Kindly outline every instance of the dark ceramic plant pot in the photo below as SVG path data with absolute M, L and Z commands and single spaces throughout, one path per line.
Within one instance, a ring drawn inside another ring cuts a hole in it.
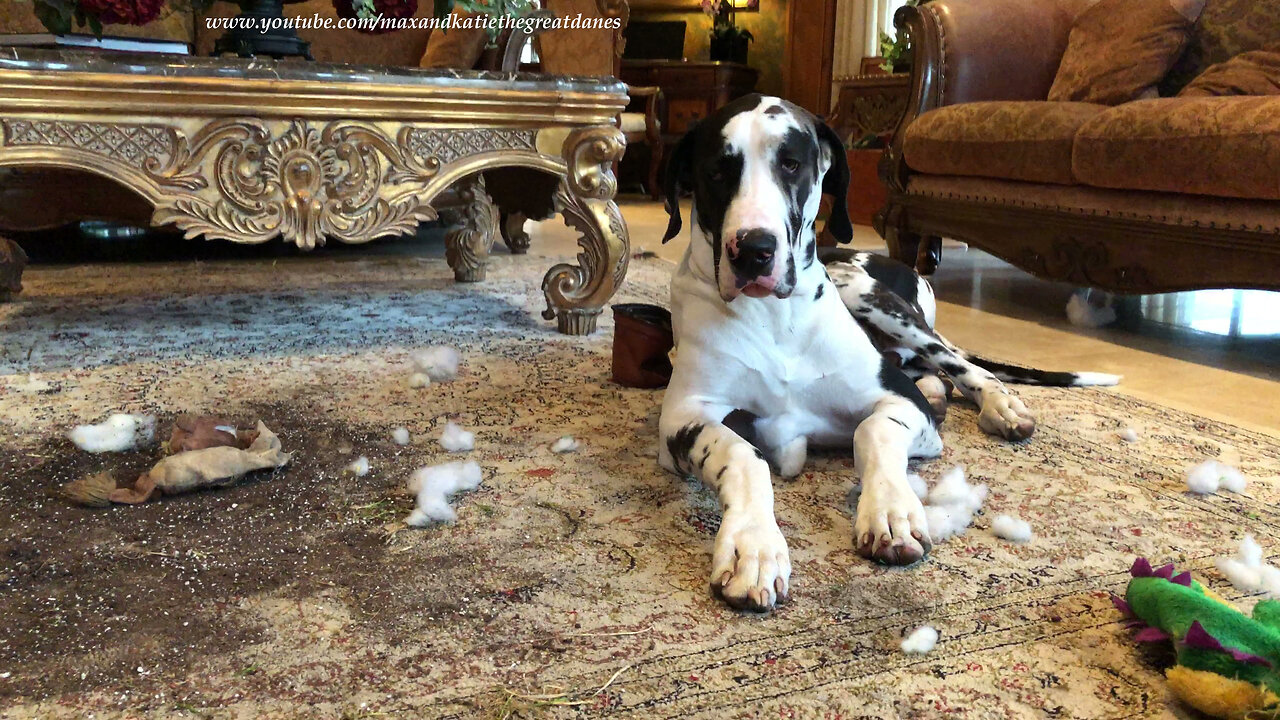
M 728 36 L 724 37 L 712 37 L 710 41 L 710 59 L 714 61 L 725 61 L 746 64 L 748 53 L 749 39 L 743 36 Z
M 299 57 L 309 60 L 313 59 L 309 50 L 309 43 L 301 39 L 292 27 L 286 27 L 283 21 L 283 5 L 306 1 L 304 0 L 238 0 L 242 11 L 236 18 L 236 26 L 230 29 L 215 41 L 214 55 L 234 54 L 243 57 L 265 56 L 274 58 Z M 268 28 L 266 32 L 261 31 L 264 26 Z

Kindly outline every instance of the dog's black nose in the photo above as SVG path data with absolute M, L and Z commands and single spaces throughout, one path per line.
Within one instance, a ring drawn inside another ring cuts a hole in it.
M 728 250 L 731 265 L 741 278 L 753 278 L 769 274 L 772 270 L 772 265 L 777 242 L 775 235 L 767 230 L 752 229 L 738 232 L 735 242 L 730 243 Z

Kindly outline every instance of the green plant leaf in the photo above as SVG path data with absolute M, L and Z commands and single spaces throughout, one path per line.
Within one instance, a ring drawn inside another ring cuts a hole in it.
M 55 0 L 35 0 L 33 9 L 35 14 L 45 28 L 55 34 L 65 34 L 72 31 L 72 12 L 69 4 Z

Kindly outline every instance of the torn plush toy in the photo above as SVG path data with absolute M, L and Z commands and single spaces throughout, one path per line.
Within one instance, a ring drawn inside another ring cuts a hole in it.
M 219 446 L 180 452 L 166 457 L 137 479 L 133 487 L 108 487 L 115 484 L 109 475 L 102 474 L 71 483 L 63 487 L 63 494 L 75 503 L 100 507 L 103 494 L 111 503 L 132 504 L 146 502 L 158 493 L 175 494 L 206 487 L 214 487 L 226 485 L 255 470 L 281 467 L 290 461 L 291 455 L 282 451 L 279 439 L 260 421 L 257 426 L 255 440 L 246 448 L 231 446 Z
M 1247 480 L 1239 470 L 1217 460 L 1208 460 L 1186 469 L 1186 481 L 1189 491 L 1198 494 L 1213 494 L 1218 492 L 1219 488 L 1235 493 L 1240 493 L 1244 491 L 1247 485 Z
M 991 530 L 997 537 L 1014 542 L 1023 543 L 1030 541 L 1033 536 L 1032 528 L 1029 522 L 1006 514 L 1001 514 L 994 518 L 991 524 Z
M 1251 617 L 1245 615 L 1208 588 L 1193 580 L 1189 572 L 1175 574 L 1173 564 L 1154 569 L 1146 558 L 1139 558 L 1133 565 L 1124 598 L 1112 596 L 1113 603 L 1126 616 L 1138 642 L 1171 642 L 1177 654 L 1177 663 L 1165 672 L 1172 693 L 1186 704 L 1212 717 L 1239 720 L 1260 712 L 1271 718 L 1280 707 L 1280 602 L 1267 599 L 1256 604 Z
M 931 626 L 925 625 L 916 629 L 902 641 L 900 647 L 902 652 L 910 654 L 925 654 L 932 651 L 935 647 L 939 637 L 938 631 Z
M 1242 591 L 1251 593 L 1264 592 L 1276 598 L 1280 598 L 1280 569 L 1265 562 L 1262 548 L 1251 535 L 1246 534 L 1241 541 L 1237 554 L 1232 557 L 1219 557 L 1216 562 L 1216 567 L 1233 586 Z
M 80 425 L 71 430 L 67 437 L 80 449 L 90 453 L 119 452 L 127 451 L 150 443 L 154 437 L 156 420 L 154 416 L 129 414 L 113 414 L 104 421 L 95 425 Z
M 236 447 L 247 449 L 257 437 L 257 430 L 240 430 L 233 421 L 212 416 L 196 416 L 184 414 L 177 417 L 167 447 L 170 454 L 214 447 Z

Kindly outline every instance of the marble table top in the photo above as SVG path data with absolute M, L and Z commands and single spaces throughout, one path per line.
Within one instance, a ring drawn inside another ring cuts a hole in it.
M 495 82 L 511 89 L 538 91 L 626 93 L 625 85 L 612 77 L 575 77 L 538 73 L 440 69 L 324 63 L 295 59 L 207 57 L 146 53 L 104 52 L 80 49 L 49 49 L 0 47 L 0 70 L 77 72 L 151 76 L 173 78 L 214 78 L 244 80 L 281 80 L 351 82 L 385 85 L 458 87 L 477 86 L 492 87 Z

